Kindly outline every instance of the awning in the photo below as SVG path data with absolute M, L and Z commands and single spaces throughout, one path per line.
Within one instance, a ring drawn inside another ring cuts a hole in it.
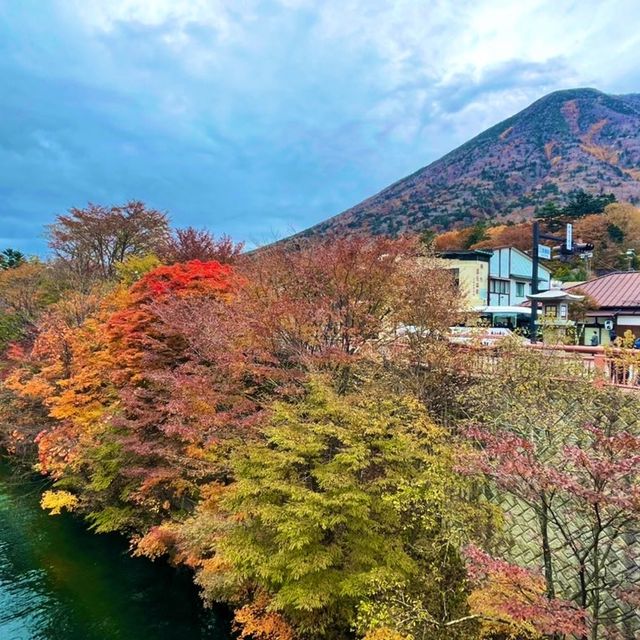
M 518 306 L 508 306 L 491 305 L 487 306 L 482 306 L 474 307 L 473 311 L 480 313 L 513 315 L 516 314 L 531 315 L 531 309 L 526 307 Z
M 529 300 L 536 300 L 542 302 L 566 302 L 579 301 L 583 300 L 585 296 L 573 294 L 561 289 L 551 289 L 539 293 L 526 295 Z

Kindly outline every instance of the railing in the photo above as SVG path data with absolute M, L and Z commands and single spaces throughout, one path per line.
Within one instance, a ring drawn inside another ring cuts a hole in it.
M 568 357 L 581 360 L 587 372 L 594 377 L 595 381 L 603 384 L 638 390 L 640 389 L 640 351 L 633 349 L 572 345 L 557 345 L 551 346 L 535 344 L 537 345 L 529 345 L 530 348 L 546 350 L 561 357 Z
M 636 391 L 640 391 L 640 351 L 631 349 L 598 347 L 574 345 L 547 345 L 539 344 L 528 344 L 527 348 L 543 351 L 551 357 L 561 359 L 573 364 L 580 363 L 579 371 L 574 365 L 572 374 L 593 379 L 595 384 L 613 386 Z M 465 346 L 464 349 L 469 351 L 469 358 L 465 367 L 471 373 L 478 375 L 489 375 L 497 372 L 502 365 L 505 354 L 498 346 Z

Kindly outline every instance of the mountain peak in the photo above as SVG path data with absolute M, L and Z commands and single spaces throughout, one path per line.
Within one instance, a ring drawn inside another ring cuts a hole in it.
M 568 100 L 580 98 L 593 98 L 608 95 L 597 89 L 590 87 L 576 87 L 578 88 L 560 89 L 548 94 L 539 99 L 540 102 L 558 97 L 564 100 Z
M 362 232 L 395 234 L 426 229 L 442 230 L 471 224 L 485 219 L 519 220 L 533 215 L 537 207 L 551 199 L 561 206 L 575 190 L 612 193 L 621 201 L 640 203 L 640 94 L 610 95 L 593 88 L 576 88 L 556 91 L 542 97 L 520 112 L 490 128 L 448 154 L 352 208 L 308 230 L 307 234 L 337 232 L 349 234 Z

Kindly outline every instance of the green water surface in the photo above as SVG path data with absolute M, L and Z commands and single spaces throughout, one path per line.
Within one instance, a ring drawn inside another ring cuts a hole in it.
M 204 610 L 187 572 L 179 572 L 166 565 L 128 556 L 126 543 L 117 536 L 97 535 L 87 531 L 83 523 L 68 515 L 52 517 L 41 510 L 38 504 L 43 480 L 16 476 L 7 466 L 0 464 L 0 640 L 226 640 L 230 638 L 227 616 L 222 612 Z

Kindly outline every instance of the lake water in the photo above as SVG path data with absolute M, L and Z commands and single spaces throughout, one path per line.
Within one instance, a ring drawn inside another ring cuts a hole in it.
M 70 515 L 50 516 L 40 509 L 39 502 L 43 481 L 39 479 L 20 479 L 6 466 L 0 464 L 0 640 L 229 640 L 228 617 L 223 611 L 208 611 L 202 607 L 187 571 L 180 572 L 164 564 L 128 556 L 125 542 L 117 536 L 97 535 L 87 531 L 83 523 Z

